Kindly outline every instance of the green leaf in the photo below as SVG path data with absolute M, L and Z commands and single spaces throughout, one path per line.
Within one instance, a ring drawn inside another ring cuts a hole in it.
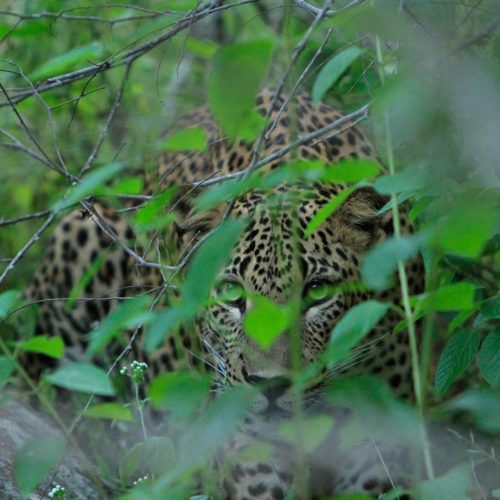
M 176 132 L 171 135 L 156 148 L 157 149 L 163 151 L 202 151 L 206 148 L 207 134 L 206 129 L 198 127 L 199 128 L 189 128 Z
M 479 351 L 478 359 L 480 371 L 488 383 L 495 388 L 500 388 L 500 328 L 495 331 L 490 333 L 483 342 Z
M 17 290 L 9 290 L 0 294 L 0 319 L 5 318 L 13 307 L 20 295 L 20 292 Z
M 103 53 L 103 45 L 99 42 L 93 42 L 86 45 L 73 49 L 62 55 L 54 58 L 44 64 L 28 75 L 28 78 L 33 81 L 41 80 L 52 76 L 67 72 L 74 68 L 81 63 L 89 65 L 89 61 L 95 61 L 99 59 Z
M 351 46 L 334 55 L 322 69 L 319 74 L 314 83 L 312 93 L 313 103 L 315 104 L 320 100 L 330 87 L 334 85 L 339 78 L 364 51 L 358 47 L 354 46 Z
M 430 480 L 420 482 L 418 486 L 418 500 L 466 500 L 470 497 L 467 494 L 469 486 L 471 473 L 470 466 L 467 464 L 457 466 L 450 470 L 445 474 L 437 478 Z
M 494 233 L 499 209 L 498 202 L 498 194 L 486 191 L 481 193 L 481 195 L 467 194 L 458 198 L 454 203 L 449 215 L 437 226 L 434 232 L 434 241 L 445 251 L 468 257 L 478 257 L 486 243 Z
M 130 195 L 138 195 L 143 194 L 144 183 L 144 179 L 137 177 L 127 177 L 127 178 L 120 180 L 111 188 L 106 193 Z
M 251 299 L 253 303 L 253 308 L 244 316 L 244 327 L 248 336 L 259 344 L 264 349 L 270 348 L 273 343 L 284 331 L 289 326 L 290 320 L 290 316 L 286 308 L 281 307 L 265 296 L 252 295 Z
M 412 302 L 419 308 L 425 311 L 433 310 L 438 311 L 459 311 L 472 308 L 474 304 L 475 285 L 465 282 L 459 282 L 448 286 L 444 286 L 433 292 L 412 298 Z
M 102 249 L 95 259 L 92 260 L 90 264 L 85 270 L 83 275 L 73 287 L 68 297 L 68 300 L 65 306 L 66 311 L 70 311 L 76 301 L 80 296 L 87 286 L 98 272 L 101 266 L 104 261 L 112 251 L 112 246 Z
M 21 347 L 24 351 L 40 353 L 54 358 L 59 359 L 62 357 L 64 350 L 64 343 L 60 337 L 49 337 L 45 335 L 36 336 L 28 340 L 21 345 Z
M 323 180 L 334 183 L 337 182 L 344 182 L 350 184 L 357 183 L 377 176 L 380 170 L 380 165 L 375 162 L 367 160 L 350 160 L 346 161 L 343 161 L 337 164 L 329 166 L 321 177 Z
M 334 328 L 324 355 L 325 359 L 330 367 L 331 367 L 348 357 L 350 350 L 360 342 L 372 329 L 386 313 L 392 305 L 391 303 L 383 303 L 371 300 L 357 305 L 348 311 Z
M 195 254 L 189 266 L 184 283 L 182 299 L 180 304 L 158 314 L 146 332 L 145 341 L 145 350 L 150 353 L 159 346 L 167 334 L 172 332 L 180 323 L 194 317 L 200 309 L 208 300 L 214 281 L 227 261 L 234 246 L 245 225 L 243 220 L 227 219 L 208 237 Z
M 15 364 L 14 360 L 8 357 L 4 356 L 0 356 L 0 389 L 7 383 L 15 368 Z
M 475 425 L 482 430 L 496 434 L 500 431 L 500 392 L 494 390 L 481 388 L 461 394 L 445 405 L 445 408 L 453 410 L 464 410 L 470 412 L 474 420 Z
M 140 296 L 124 301 L 103 320 L 99 324 L 97 328 L 90 333 L 90 341 L 85 354 L 91 355 L 103 349 L 112 339 L 121 334 L 123 330 L 135 328 L 140 324 L 149 322 L 153 317 L 153 313 L 147 310 L 148 306 L 151 300 L 148 296 Z
M 395 174 L 378 178 L 374 183 L 374 188 L 381 194 L 395 194 L 410 192 L 412 193 L 425 187 L 425 180 L 426 170 L 419 165 L 415 165 Z
M 495 319 L 500 318 L 500 297 L 498 295 L 484 302 L 481 306 L 480 311 L 483 317 L 487 319 Z
M 53 373 L 46 376 L 47 380 L 54 385 L 62 387 L 71 390 L 102 395 L 114 395 L 114 390 L 110 380 L 103 369 L 87 364 L 74 363 L 61 367 Z
M 478 351 L 479 345 L 479 336 L 476 330 L 469 329 L 464 329 L 451 337 L 445 346 L 439 360 L 436 372 L 435 381 L 436 396 L 440 396 L 464 373 L 474 359 Z
M 172 187 L 147 202 L 147 204 L 138 210 L 135 216 L 135 223 L 145 229 L 160 229 L 170 224 L 175 218 L 174 214 L 166 211 L 166 208 L 177 192 L 177 188 Z
M 348 435 L 342 435 L 343 441 L 350 441 L 353 446 L 353 437 L 358 442 L 367 438 L 399 444 L 420 448 L 419 435 L 419 425 L 417 416 L 414 410 L 395 397 L 390 388 L 376 377 L 367 374 L 347 378 L 332 380 L 332 384 L 328 388 L 326 394 L 327 401 L 338 407 L 343 407 L 351 409 L 357 420 L 353 423 L 359 425 L 357 430 L 351 429 Z
M 254 101 L 260 84 L 266 73 L 272 48 L 272 42 L 265 40 L 245 42 L 222 46 L 215 55 L 213 67 L 209 75 L 208 88 L 208 102 L 216 120 L 226 134 L 232 139 L 239 137 L 245 140 L 250 141 L 254 139 L 264 124 L 263 118 L 255 110 Z
M 14 474 L 18 487 L 25 496 L 31 493 L 60 461 L 64 455 L 66 446 L 64 440 L 57 436 L 51 436 L 44 438 L 32 439 L 22 446 L 17 453 L 14 463 Z
M 200 408 L 202 403 L 207 397 L 208 392 L 212 377 L 194 372 L 171 372 L 162 374 L 154 379 L 149 386 L 149 395 L 155 407 L 161 408 L 186 419 Z
M 309 224 L 304 233 L 304 238 L 309 237 L 312 233 L 316 229 L 337 209 L 358 186 L 351 186 L 350 188 L 346 189 L 331 199 L 328 203 L 321 207 L 311 220 Z
M 197 3 L 198 3 L 197 0 L 167 0 L 166 3 L 167 8 L 174 11 L 178 11 L 185 12 L 191 10 L 196 7 Z
M 124 421 L 133 421 L 132 413 L 130 409 L 118 403 L 111 402 L 107 403 L 104 403 L 92 406 L 84 414 L 85 417 L 96 418 L 110 419 Z
M 160 476 L 173 467 L 175 459 L 175 452 L 173 444 L 169 438 L 165 437 L 154 436 L 147 439 L 143 442 L 137 444 L 127 451 L 123 460 L 119 468 L 119 474 L 121 479 L 124 484 L 129 483 L 138 477 L 151 473 Z
M 313 452 L 319 445 L 323 443 L 333 427 L 334 419 L 327 415 L 317 415 L 306 419 L 305 421 L 300 423 L 296 420 L 287 421 L 280 425 L 279 431 L 281 435 L 287 439 L 291 444 L 296 446 L 300 442 L 301 449 L 308 453 Z
M 396 270 L 398 261 L 406 262 L 415 255 L 418 251 L 422 241 L 422 235 L 417 234 L 415 235 L 404 235 L 397 238 L 388 238 L 378 245 L 369 250 L 363 260 L 361 269 L 363 281 L 368 287 L 379 291 L 384 289 L 390 285 L 393 276 Z
M 70 191 L 66 198 L 55 203 L 52 208 L 52 211 L 56 212 L 68 207 L 77 202 L 94 193 L 108 181 L 117 175 L 119 171 L 124 168 L 124 164 L 120 162 L 116 162 L 92 171 L 83 177 L 83 179 L 74 187 Z

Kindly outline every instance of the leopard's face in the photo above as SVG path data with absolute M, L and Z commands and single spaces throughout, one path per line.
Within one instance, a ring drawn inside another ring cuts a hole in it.
M 235 203 L 232 214 L 248 219 L 248 225 L 233 252 L 229 263 L 221 273 L 212 293 L 211 305 L 199 321 L 199 332 L 203 344 L 213 356 L 227 385 L 258 383 L 262 393 L 254 405 L 254 410 L 265 414 L 290 412 L 292 408 L 290 385 L 293 371 L 298 370 L 318 359 L 328 343 L 333 329 L 346 312 L 357 304 L 369 298 L 369 293 L 355 290 L 352 284 L 360 281 L 360 266 L 363 255 L 369 247 L 384 238 L 392 228 L 390 218 L 377 216 L 377 211 L 387 200 L 370 190 L 358 190 L 331 216 L 306 238 L 304 233 L 314 215 L 339 192 L 339 186 L 314 185 L 310 186 L 283 187 L 278 200 L 271 201 L 261 194 L 253 192 Z M 290 321 L 268 349 L 264 349 L 245 331 L 245 317 L 255 306 L 258 296 L 264 296 L 285 309 Z M 382 333 L 378 324 L 379 342 L 372 342 L 373 346 L 370 367 L 376 368 L 377 351 L 382 351 L 382 342 L 395 356 L 408 346 L 396 346 L 399 339 Z M 316 381 L 304 395 L 304 400 L 315 400 L 323 384 Z M 392 329 L 387 325 L 381 325 L 388 333 Z

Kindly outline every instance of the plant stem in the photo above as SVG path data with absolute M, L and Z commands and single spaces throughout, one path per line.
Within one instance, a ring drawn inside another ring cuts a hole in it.
M 144 420 L 144 415 L 143 408 L 144 404 L 142 400 L 140 399 L 139 394 L 139 384 L 136 382 L 134 382 L 135 388 L 136 407 L 137 407 L 139 414 L 144 439 L 145 441 L 148 437 Z
M 426 427 L 424 419 L 424 410 L 422 387 L 416 333 L 415 320 L 411 306 L 405 267 L 403 261 L 398 260 L 397 266 L 401 290 L 401 295 L 407 323 L 411 354 L 412 370 L 414 389 L 419 419 L 419 427 L 422 443 L 422 450 L 426 472 L 429 479 L 434 479 L 434 474 L 430 446 Z M 395 171 L 391 131 L 388 114 L 385 110 L 384 117 L 386 148 L 388 166 L 390 175 L 394 175 Z M 391 193 L 391 206 L 393 219 L 394 235 L 394 239 L 400 239 L 401 233 L 397 197 L 395 193 Z M 383 67 L 383 60 L 380 39 L 377 35 L 376 40 L 376 49 L 379 74 L 382 85 L 386 82 Z

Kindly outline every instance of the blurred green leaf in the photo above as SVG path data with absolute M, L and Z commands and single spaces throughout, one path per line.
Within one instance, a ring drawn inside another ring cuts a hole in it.
M 398 194 L 408 192 L 414 192 L 425 187 L 426 175 L 426 170 L 419 165 L 416 165 L 391 175 L 381 177 L 374 182 L 374 188 L 380 193 L 389 195 L 394 193 Z
M 9 290 L 0 294 L 0 319 L 5 318 L 13 307 L 20 296 L 20 292 L 17 290 Z
M 497 330 L 488 334 L 488 335 L 484 340 L 479 351 L 478 359 L 480 371 L 488 383 L 495 388 L 500 388 L 500 329 Z
M 352 186 L 348 188 L 341 192 L 333 198 L 326 204 L 321 207 L 311 220 L 309 224 L 304 233 L 304 238 L 308 238 L 312 233 L 315 230 L 338 208 L 357 187 L 358 186 Z
M 200 416 L 196 421 L 192 423 L 184 434 L 180 437 L 178 445 L 178 458 L 174 467 L 161 477 L 156 480 L 157 492 L 169 492 L 171 483 L 187 472 L 195 470 L 206 463 L 209 458 L 229 440 L 249 409 L 255 398 L 255 391 L 250 387 L 239 386 L 229 388 L 216 399 L 212 403 Z
M 449 214 L 436 226 L 433 240 L 445 251 L 469 257 L 475 257 L 479 255 L 486 243 L 494 234 L 499 209 L 497 192 L 483 191 L 480 196 L 474 193 L 467 193 L 455 200 L 452 210 L 448 210 Z
M 107 403 L 102 403 L 91 407 L 84 413 L 84 417 L 97 418 L 110 419 L 124 421 L 133 421 L 132 413 L 130 409 L 118 403 L 111 402 Z
M 71 50 L 64 54 L 54 58 L 41 66 L 27 76 L 28 78 L 33 81 L 41 80 L 53 76 L 68 72 L 80 64 L 90 65 L 90 61 L 96 61 L 103 55 L 103 45 L 99 42 L 95 41 L 88 44 Z
M 144 179 L 137 177 L 127 177 L 127 178 L 120 180 L 113 186 L 108 190 L 106 190 L 106 194 L 111 193 L 115 194 L 134 195 L 138 195 L 143 194 L 144 183 Z
M 337 182 L 341 182 L 351 184 L 357 183 L 377 176 L 380 170 L 380 165 L 373 161 L 365 160 L 344 160 L 325 169 L 324 173 L 321 177 L 322 180 L 334 183 Z
M 475 358 L 479 348 L 479 336 L 476 330 L 468 329 L 464 329 L 452 336 L 448 341 L 441 354 L 436 371 L 435 382 L 436 395 L 441 396 L 466 370 Z
M 329 367 L 332 367 L 349 356 L 349 351 L 362 340 L 382 318 L 393 304 L 389 303 L 383 303 L 371 300 L 357 305 L 348 311 L 334 328 L 327 346 L 324 357 L 327 362 Z
M 316 104 L 320 101 L 329 88 L 332 87 L 339 78 L 364 51 L 358 47 L 354 46 L 351 46 L 332 56 L 332 57 L 321 70 L 314 83 L 312 93 L 313 103 Z
M 96 329 L 91 332 L 86 354 L 91 355 L 101 350 L 115 337 L 122 334 L 123 330 L 135 328 L 139 325 L 151 321 L 154 316 L 153 313 L 147 310 L 148 306 L 152 298 L 145 296 L 139 296 L 124 301 L 106 317 L 99 324 Z
M 269 349 L 276 339 L 283 333 L 290 323 L 290 315 L 286 308 L 281 307 L 265 296 L 253 295 L 251 298 L 253 305 L 252 309 L 245 314 L 243 323 L 246 332 L 249 337 L 255 341 L 264 349 Z
M 472 416 L 476 425 L 481 429 L 487 432 L 496 433 L 500 432 L 500 392 L 490 389 L 481 388 L 465 392 L 456 397 L 451 401 L 445 404 L 444 407 L 451 410 L 460 410 L 469 412 Z
M 348 408 L 352 410 L 359 424 L 357 434 L 361 433 L 358 442 L 368 439 L 402 444 L 406 447 L 413 446 L 420 450 L 419 429 L 418 419 L 415 410 L 403 403 L 400 399 L 396 398 L 390 388 L 377 377 L 370 375 L 360 375 L 343 379 L 332 380 L 332 384 L 328 387 L 326 397 L 328 401 L 337 406 Z
M 307 418 L 302 423 L 292 419 L 281 424 L 279 430 L 281 435 L 289 441 L 292 445 L 297 446 L 299 442 L 305 453 L 311 453 L 321 444 L 322 444 L 332 429 L 334 423 L 334 419 L 327 415 L 319 415 Z
M 424 311 L 432 310 L 439 311 L 459 311 L 472 308 L 474 304 L 475 285 L 465 282 L 460 282 L 445 286 L 440 288 L 433 292 L 422 295 L 411 299 L 412 303 L 418 308 Z
M 467 494 L 469 486 L 471 473 L 470 465 L 466 464 L 457 466 L 450 470 L 445 474 L 437 478 L 430 480 L 419 482 L 417 500 L 466 500 L 470 497 Z
M 175 451 L 172 441 L 166 437 L 158 437 L 150 437 L 143 442 L 135 445 L 125 453 L 125 456 L 119 467 L 119 472 L 120 478 L 123 484 L 128 484 L 139 477 L 153 473 L 158 476 L 164 473 L 173 467 L 175 460 Z
M 483 317 L 487 319 L 495 319 L 500 318 L 500 296 L 497 295 L 486 301 L 481 305 L 480 311 Z
M 66 365 L 60 368 L 53 373 L 44 377 L 52 384 L 67 389 L 81 392 L 92 393 L 109 396 L 114 395 L 114 390 L 109 379 L 104 370 L 95 366 L 87 364 L 74 363 Z
M 15 368 L 15 361 L 8 357 L 4 356 L 0 356 L 0 389 L 7 383 Z
M 255 110 L 254 101 L 260 84 L 266 73 L 273 44 L 267 40 L 231 44 L 224 46 L 218 50 L 214 57 L 212 70 L 209 75 L 208 88 L 208 102 L 216 120 L 220 125 L 223 131 L 232 139 L 239 137 L 245 140 L 250 141 L 254 139 L 264 124 L 263 118 Z
M 40 353 L 54 358 L 59 359 L 62 357 L 64 350 L 64 343 L 60 337 L 49 337 L 45 335 L 40 336 L 36 336 L 24 342 L 21 347 L 24 351 Z
M 55 203 L 52 207 L 52 211 L 56 212 L 68 207 L 77 202 L 83 199 L 91 194 L 95 194 L 98 190 L 101 187 L 107 182 L 118 174 L 118 172 L 124 168 L 124 164 L 119 161 L 91 171 L 86 175 L 83 178 L 77 185 L 72 188 L 66 198 Z
M 369 250 L 363 260 L 361 270 L 364 283 L 369 287 L 375 290 L 382 290 L 389 286 L 392 278 L 396 270 L 398 261 L 406 262 L 414 256 L 418 251 L 424 237 L 420 234 L 414 235 L 404 235 L 397 238 L 388 238 L 378 245 Z
M 155 148 L 162 151 L 202 151 L 206 148 L 207 132 L 204 128 L 199 127 L 197 128 L 189 128 L 178 131 L 168 136 L 169 137 Z
M 174 187 L 168 189 L 147 202 L 147 203 L 138 210 L 134 219 L 135 223 L 143 229 L 160 229 L 172 223 L 175 218 L 175 214 L 166 210 L 166 208 L 173 199 L 175 194 L 177 193 L 177 189 Z
M 243 220 L 227 219 L 207 238 L 195 254 L 189 266 L 184 283 L 182 299 L 180 304 L 158 314 L 146 332 L 145 347 L 147 352 L 150 353 L 161 344 L 167 334 L 171 332 L 183 321 L 193 318 L 208 299 L 214 282 L 229 257 L 231 251 L 245 225 Z
M 149 395 L 155 407 L 161 408 L 173 414 L 181 416 L 186 420 L 198 410 L 203 402 L 207 397 L 212 377 L 194 372 L 172 372 L 162 374 L 155 378 L 151 383 L 149 387 Z
M 51 437 L 33 439 L 24 444 L 17 453 L 14 463 L 14 474 L 18 487 L 25 496 L 31 493 L 60 461 L 64 455 L 66 446 L 64 440 L 57 436 L 49 436 Z
M 197 0 L 167 0 L 166 3 L 167 8 L 174 11 L 178 11 L 185 12 L 191 10 L 196 7 L 197 3 L 198 3 Z

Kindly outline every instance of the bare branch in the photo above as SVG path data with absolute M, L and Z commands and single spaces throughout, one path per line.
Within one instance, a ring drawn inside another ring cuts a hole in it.
M 295 0 L 296 5 L 308 11 L 313 15 L 316 16 L 323 10 L 312 5 L 304 0 Z M 331 10 L 327 10 L 324 14 L 324 15 L 329 16 L 335 13 Z
M 499 26 L 500 26 L 500 17 L 498 17 L 487 25 L 479 32 L 470 38 L 466 40 L 452 50 L 452 54 L 456 54 L 468 47 L 476 43 L 487 36 Z
M 309 134 L 301 137 L 297 140 L 256 163 L 254 168 L 256 169 L 282 157 L 292 150 L 315 139 L 352 121 L 347 126 L 328 136 L 330 138 L 347 130 L 363 119 L 367 117 L 370 104 L 366 104 L 358 110 L 346 115 L 332 123 Z M 222 176 L 192 184 L 198 186 L 206 186 L 225 181 L 248 177 L 250 170 L 250 166 L 239 172 Z
M 92 75 L 96 71 L 96 67 L 101 71 L 106 71 L 112 68 L 133 62 L 134 60 L 174 37 L 178 33 L 188 28 L 195 22 L 197 22 L 209 15 L 246 4 L 254 3 L 258 0 L 240 0 L 239 2 L 190 12 L 177 22 L 171 30 L 166 33 L 135 48 L 96 64 L 68 73 L 49 78 L 43 82 L 35 85 L 38 93 L 42 93 L 57 88 L 64 86 Z M 17 103 L 36 94 L 33 89 L 22 89 L 15 91 L 16 95 L 11 97 L 12 103 Z M 9 105 L 9 103 L 3 102 L 0 107 Z
M 4 271 L 0 276 L 0 284 L 2 283 L 9 272 L 14 269 L 15 266 L 19 261 L 25 254 L 34 243 L 39 239 L 42 234 L 50 225 L 54 220 L 56 218 L 57 212 L 52 212 L 42 225 L 16 255 L 10 262 Z
M 78 176 L 80 180 L 87 170 L 89 170 L 92 164 L 97 157 L 100 149 L 109 129 L 111 123 L 122 98 L 125 85 L 128 79 L 132 62 L 129 62 L 126 67 L 124 76 L 123 77 L 117 94 L 110 111 L 108 114 L 105 124 L 93 149 L 86 162 L 82 168 Z
M 19 217 L 14 219 L 4 220 L 0 217 L 0 227 L 4 227 L 4 226 L 16 224 L 23 221 L 30 220 L 47 216 L 51 213 L 51 210 L 46 210 L 44 211 L 35 213 Z

